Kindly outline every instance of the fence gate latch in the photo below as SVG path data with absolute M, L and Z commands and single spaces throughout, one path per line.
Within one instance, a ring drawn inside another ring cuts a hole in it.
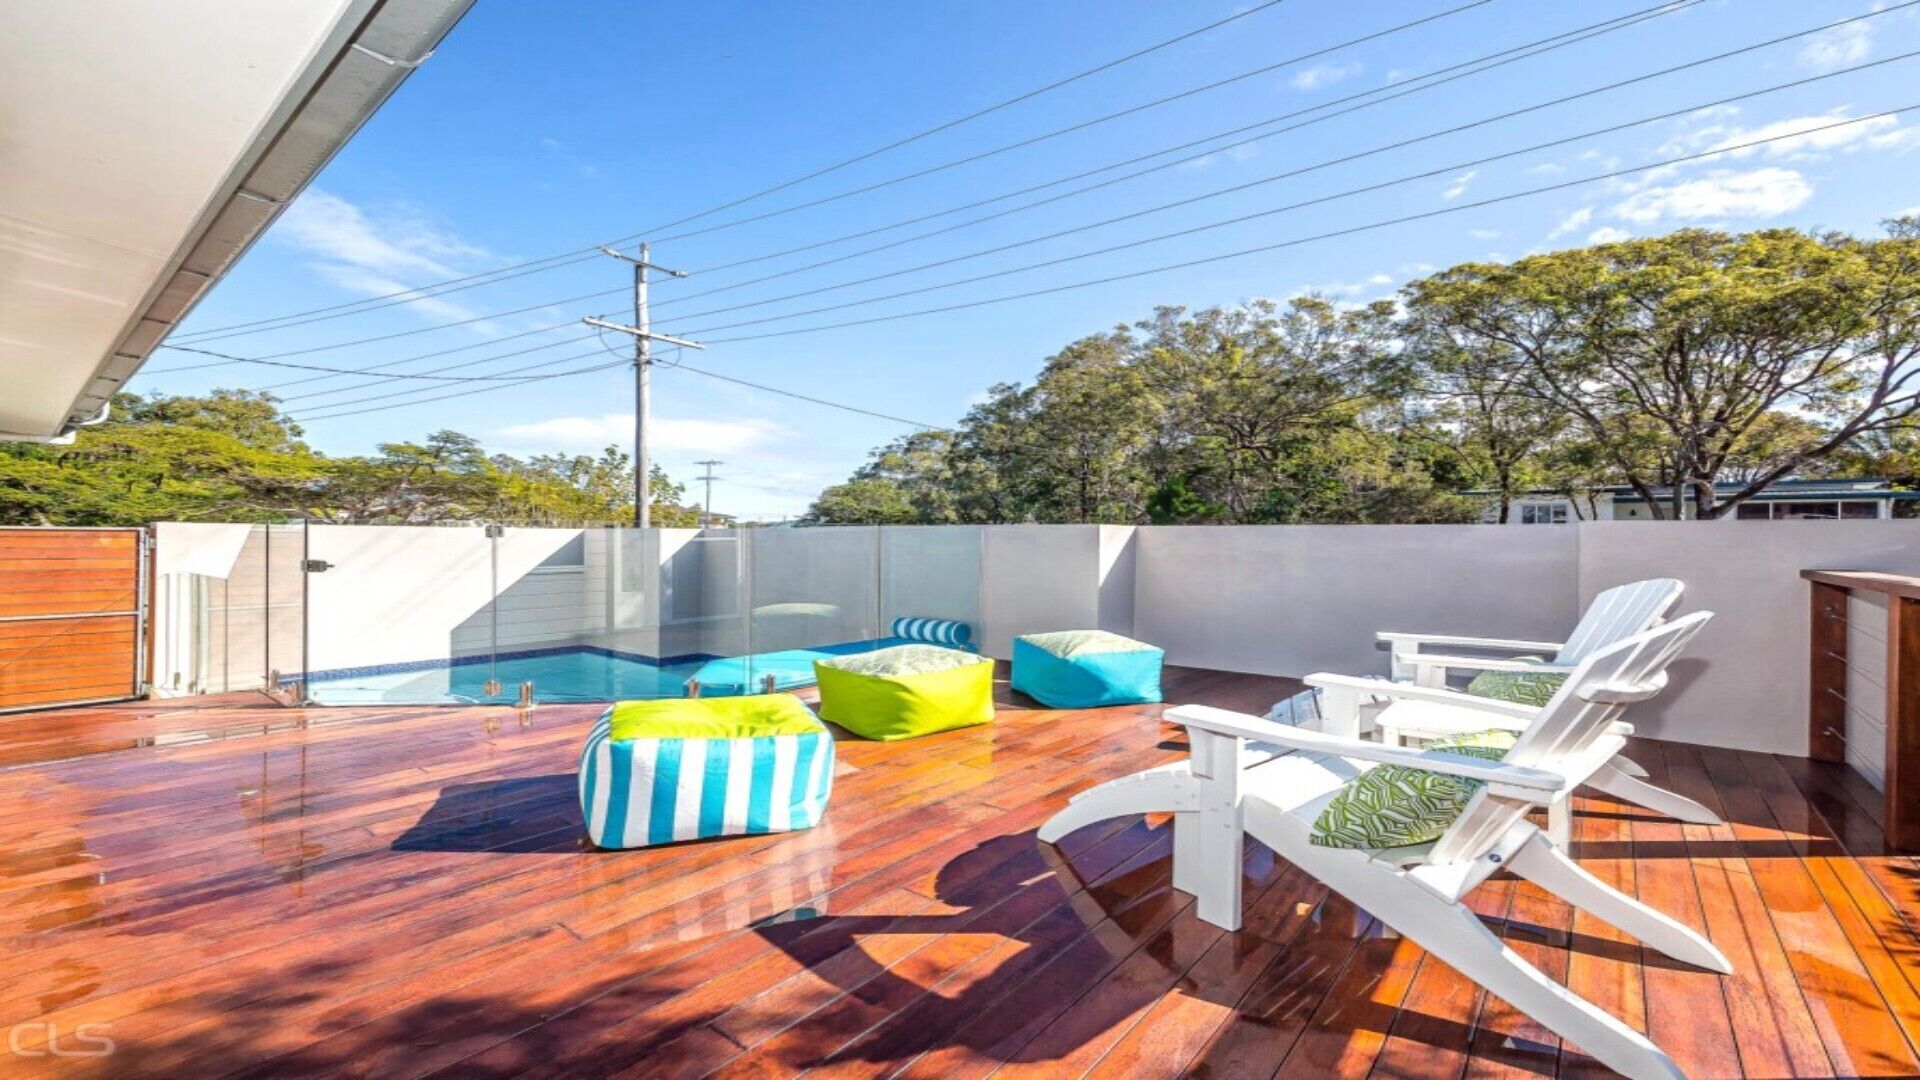
M 334 565 L 322 559 L 305 559 L 303 563 L 303 570 L 308 573 L 321 573 L 331 569 Z

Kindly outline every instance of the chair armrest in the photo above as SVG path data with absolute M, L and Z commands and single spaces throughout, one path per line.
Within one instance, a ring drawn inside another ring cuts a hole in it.
M 1315 673 L 1302 680 L 1309 686 L 1346 689 L 1368 696 L 1393 700 L 1425 701 L 1479 711 L 1501 717 L 1528 720 L 1537 715 L 1538 710 L 1532 706 L 1468 694 L 1443 687 L 1425 686 L 1382 679 L 1358 677 L 1331 673 Z
M 1479 671 L 1496 671 L 1570 675 L 1575 666 L 1501 658 L 1460 656 L 1435 653 L 1416 653 L 1403 656 L 1401 661 L 1413 667 L 1436 667 L 1446 669 L 1469 669 Z
M 1426 634 L 1382 631 L 1376 634 L 1376 640 L 1396 645 L 1443 645 L 1475 648 L 1556 653 L 1563 647 L 1564 642 L 1511 639 L 1483 638 L 1454 635 Z
M 1552 794 L 1568 788 L 1567 778 L 1553 772 L 1441 751 L 1411 749 L 1280 725 L 1257 717 L 1208 706 L 1187 705 L 1168 710 L 1163 718 L 1182 725 L 1223 736 L 1253 740 L 1303 751 L 1326 753 L 1341 757 L 1411 767 L 1485 782 L 1537 794 Z

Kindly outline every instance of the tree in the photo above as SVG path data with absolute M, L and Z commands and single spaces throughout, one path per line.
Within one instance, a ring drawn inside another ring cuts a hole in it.
M 1464 339 L 1450 324 L 1413 322 L 1410 327 L 1409 358 L 1416 364 L 1423 391 L 1434 399 L 1431 404 L 1433 420 L 1456 433 L 1456 444 L 1472 473 L 1467 484 L 1495 492 L 1496 522 L 1508 523 L 1514 497 L 1546 481 L 1540 462 L 1548 449 L 1565 438 L 1569 425 L 1566 412 L 1526 390 L 1527 370 L 1502 344 Z
M 570 526 L 624 524 L 632 519 L 632 468 L 626 455 L 611 447 L 598 458 L 543 455 L 524 461 L 503 454 L 489 458 L 474 439 L 457 432 L 440 431 L 422 441 L 383 443 L 375 456 L 326 457 L 308 447 L 268 394 L 220 390 L 205 396 L 118 395 L 105 422 L 81 429 L 71 445 L 0 444 L 0 524 L 135 525 L 171 520 L 275 521 L 305 518 L 323 522 L 416 524 L 461 521 Z M 683 489 L 656 467 L 651 482 L 655 520 L 662 525 L 697 525 L 699 511 L 682 505 Z
M 802 524 L 946 524 L 958 521 L 955 489 L 948 465 L 954 436 L 947 430 L 930 430 L 905 435 L 874 451 L 866 464 L 856 471 L 847 483 L 825 489 L 802 519 Z
M 1873 240 L 1779 229 L 1736 235 L 1704 230 L 1536 256 L 1509 265 L 1467 264 L 1411 284 L 1405 290 L 1411 317 L 1425 333 L 1444 333 L 1497 378 L 1511 372 L 1512 386 L 1567 415 L 1605 460 L 1662 517 L 1718 517 L 1780 478 L 1809 467 L 1866 435 L 1907 425 L 1920 407 L 1914 383 L 1920 367 L 1920 238 L 1897 222 L 1889 239 Z M 1716 492 L 1714 480 L 1767 438 L 1769 458 L 1726 498 Z M 1774 416 L 1794 414 L 1811 422 L 1788 436 Z M 1653 489 L 1669 484 L 1673 495 L 1663 508 Z

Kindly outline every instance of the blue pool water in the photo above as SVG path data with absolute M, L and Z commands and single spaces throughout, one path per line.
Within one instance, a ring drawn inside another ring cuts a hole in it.
M 699 659 L 663 665 L 635 658 L 585 650 L 505 658 L 490 664 L 483 662 L 369 674 L 316 674 L 308 689 L 312 700 L 324 706 L 391 703 L 464 703 L 517 701 L 521 682 L 533 682 L 536 702 L 612 701 L 685 696 L 685 681 L 706 662 Z M 489 678 L 498 678 L 502 693 L 489 698 L 484 687 Z

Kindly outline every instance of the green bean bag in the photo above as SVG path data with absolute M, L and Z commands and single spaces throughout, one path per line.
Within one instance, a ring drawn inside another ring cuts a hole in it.
M 992 696 L 993 660 L 971 653 L 929 645 L 903 645 L 870 652 L 815 661 L 820 717 L 866 738 L 890 741 L 991 722 L 994 715 Z

